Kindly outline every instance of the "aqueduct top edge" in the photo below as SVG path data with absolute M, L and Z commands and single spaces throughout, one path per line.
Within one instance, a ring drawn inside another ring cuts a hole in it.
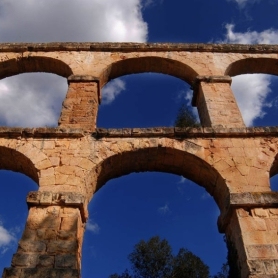
M 278 126 L 272 126 L 270 127 L 247 127 L 237 128 L 215 127 L 203 127 L 193 128 L 189 127 L 185 128 L 173 127 L 161 127 L 139 128 L 98 128 L 93 132 L 85 130 L 81 128 L 63 128 L 59 127 L 55 128 L 47 127 L 32 128 L 10 127 L 0 127 L 0 138 L 9 138 L 9 139 L 22 137 L 23 138 L 43 138 L 47 139 L 54 138 L 80 138 L 89 135 L 97 139 L 102 138 L 153 138 L 155 137 L 176 138 L 246 138 L 261 137 L 266 138 L 276 136 L 278 135 Z
M 107 51 L 111 52 L 115 51 L 119 52 L 134 51 L 153 51 L 157 52 L 162 51 L 180 51 L 203 52 L 218 52 L 227 53 L 231 52 L 236 53 L 278 53 L 278 45 L 266 45 L 262 44 L 258 45 L 244 44 L 215 44 L 193 43 L 105 43 L 84 42 L 80 43 L 76 42 L 50 42 L 48 43 L 0 43 L 0 52 L 22 52 L 27 51 L 31 52 L 42 51 L 46 52 L 51 51 L 100 51 L 104 52 Z

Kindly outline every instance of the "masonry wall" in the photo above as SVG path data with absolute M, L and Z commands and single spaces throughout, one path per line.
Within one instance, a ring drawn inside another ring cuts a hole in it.
M 0 77 L 6 77 L 23 72 L 42 71 L 55 73 L 68 79 L 68 89 L 57 128 L 0 128 L 0 168 L 24 173 L 39 184 L 38 192 L 30 192 L 27 198 L 29 213 L 24 232 L 10 266 L 4 269 L 2 277 L 80 277 L 81 263 L 81 252 L 84 229 L 88 216 L 87 207 L 94 194 L 110 179 L 133 172 L 158 171 L 181 175 L 204 187 L 214 198 L 221 211 L 218 221 L 219 232 L 226 233 L 231 271 L 238 277 L 276 277 L 278 273 L 277 257 L 278 247 L 278 194 L 270 190 L 269 177 L 278 173 L 276 156 L 278 152 L 278 131 L 277 127 L 257 128 L 246 128 L 231 89 L 231 76 L 249 72 L 258 72 L 278 74 L 277 66 L 278 46 L 188 45 L 155 44 L 151 45 L 139 44 L 1 44 L 0 49 Z M 197 106 L 202 124 L 201 128 L 162 128 L 102 129 L 96 127 L 96 119 L 101 98 L 101 87 L 111 79 L 127 74 L 148 71 L 159 72 L 175 76 L 189 83 L 193 89 L 192 103 Z

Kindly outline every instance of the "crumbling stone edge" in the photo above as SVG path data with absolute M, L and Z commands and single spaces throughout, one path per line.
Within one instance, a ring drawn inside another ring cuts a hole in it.
M 75 207 L 79 208 L 81 216 L 83 223 L 86 223 L 88 217 L 88 213 L 86 207 L 86 198 L 81 194 L 73 192 L 64 192 L 54 193 L 46 191 L 32 191 L 28 193 L 27 197 L 27 201 L 28 207 L 39 205 L 42 206 L 51 206 L 56 205 L 68 207 Z
M 225 230 L 234 209 L 241 208 L 249 210 L 253 208 L 278 208 L 278 192 L 273 192 L 256 192 L 234 193 L 230 193 L 226 200 L 226 205 L 218 219 L 218 226 L 219 232 L 223 233 Z
M 267 136 L 278 136 L 278 126 L 264 127 L 252 127 L 230 128 L 226 128 L 219 126 L 215 127 L 187 127 L 183 128 L 175 127 L 162 127 L 140 128 L 97 128 L 93 131 L 81 129 L 77 129 L 56 127 L 25 128 L 13 127 L 0 127 L 0 138 L 15 138 L 19 137 L 26 138 L 24 137 L 41 138 L 80 138 L 89 135 L 97 139 L 108 137 L 118 138 L 156 137 L 181 138 L 189 138 L 202 137 L 206 138 L 237 137 L 241 138 Z

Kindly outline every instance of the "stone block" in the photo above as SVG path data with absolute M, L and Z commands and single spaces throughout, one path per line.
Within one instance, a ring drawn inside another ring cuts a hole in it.
M 256 209 L 252 209 L 251 212 L 254 217 L 266 218 L 270 215 L 268 215 L 268 211 L 266 209 L 260 208 L 254 208 Z
M 13 256 L 12 262 L 12 266 L 15 267 L 31 267 L 36 267 L 38 259 L 37 255 L 35 254 L 17 253 Z
M 50 160 L 46 159 L 43 160 L 37 163 L 37 165 L 36 165 L 38 169 L 42 170 L 45 169 L 52 167 L 52 164 Z
M 19 278 L 21 274 L 21 269 L 19 268 L 15 268 L 12 267 L 8 268 L 4 268 L 4 269 L 3 273 L 2 278 Z
M 63 230 L 59 230 L 58 233 L 58 239 L 67 240 L 74 240 L 76 237 L 77 231 L 71 232 L 72 231 Z
M 250 214 L 249 210 L 240 208 L 235 211 L 237 211 L 237 215 L 240 217 L 249 217 L 250 215 Z
M 40 201 L 41 204 L 44 205 L 51 205 L 52 201 L 52 193 L 50 192 L 41 192 Z
M 77 267 L 77 260 L 76 255 L 71 255 L 65 254 L 67 255 L 56 255 L 55 258 L 55 268 L 65 268 L 76 269 Z
M 28 252 L 40 253 L 45 251 L 46 249 L 46 243 L 43 241 L 37 241 L 25 240 L 21 240 L 19 243 L 19 251 Z
M 39 255 L 38 258 L 38 262 L 37 267 L 54 267 L 54 256 L 46 255 Z
M 48 240 L 55 240 L 57 237 L 57 231 L 55 229 L 51 229 L 43 228 L 44 229 L 39 229 L 35 232 L 37 232 L 37 236 L 39 239 Z
M 77 221 L 78 221 L 77 217 L 63 217 L 61 223 L 60 229 L 62 230 L 69 231 L 76 231 L 77 227 Z
M 38 278 L 47 277 L 49 276 L 43 276 L 42 274 L 42 270 L 38 268 L 25 268 L 27 269 L 22 269 L 21 275 L 20 278 L 24 278 L 28 277 L 33 278 Z M 49 277 L 51 277 L 50 275 Z
M 265 260 L 267 261 L 263 261 L 266 271 L 266 274 L 274 274 L 278 273 L 278 268 L 277 268 L 274 260 Z
M 265 259 L 273 259 L 277 258 L 278 253 L 274 245 L 247 245 L 246 247 L 248 255 L 250 258 Z
M 258 218 L 249 217 L 247 218 L 240 219 L 240 224 L 242 231 L 242 232 L 255 231 L 266 231 L 267 229 L 266 223 L 264 219 Z
M 248 260 L 248 264 L 250 268 L 251 274 L 264 274 L 265 272 L 264 265 L 262 261 L 256 260 Z
M 64 253 L 71 254 L 75 254 L 78 246 L 76 240 L 55 240 L 51 241 L 50 241 L 47 247 L 47 250 L 49 254 L 60 254 Z
M 41 194 L 40 192 L 32 191 L 33 192 L 29 192 L 29 194 L 27 196 L 27 203 L 31 205 L 39 204 Z

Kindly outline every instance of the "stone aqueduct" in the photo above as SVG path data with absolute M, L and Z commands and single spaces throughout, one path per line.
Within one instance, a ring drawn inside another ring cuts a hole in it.
M 132 172 L 149 171 L 160 171 L 182 175 L 202 186 L 213 196 L 221 211 L 218 221 L 219 231 L 226 234 L 230 262 L 236 277 L 278 277 L 278 194 L 270 189 L 269 178 L 278 173 L 278 127 L 246 128 L 231 89 L 231 76 L 248 73 L 265 73 L 278 75 L 278 46 L 251 45 L 168 44 L 98 43 L 50 43 L 46 44 L 0 44 L 0 77 L 4 78 L 24 72 L 51 72 L 68 79 L 68 89 L 57 128 L 0 128 L 0 168 L 24 173 L 39 184 L 38 192 L 30 192 L 27 197 L 29 213 L 25 229 L 9 268 L 4 269 L 2 277 L 80 277 L 81 248 L 85 224 L 88 216 L 87 206 L 96 191 L 109 180 Z M 143 72 L 158 72 L 178 77 L 191 85 L 194 91 L 192 102 L 198 109 L 202 128 L 156 128 L 106 129 L 96 128 L 96 119 L 101 97 L 101 89 L 109 80 L 123 75 Z

